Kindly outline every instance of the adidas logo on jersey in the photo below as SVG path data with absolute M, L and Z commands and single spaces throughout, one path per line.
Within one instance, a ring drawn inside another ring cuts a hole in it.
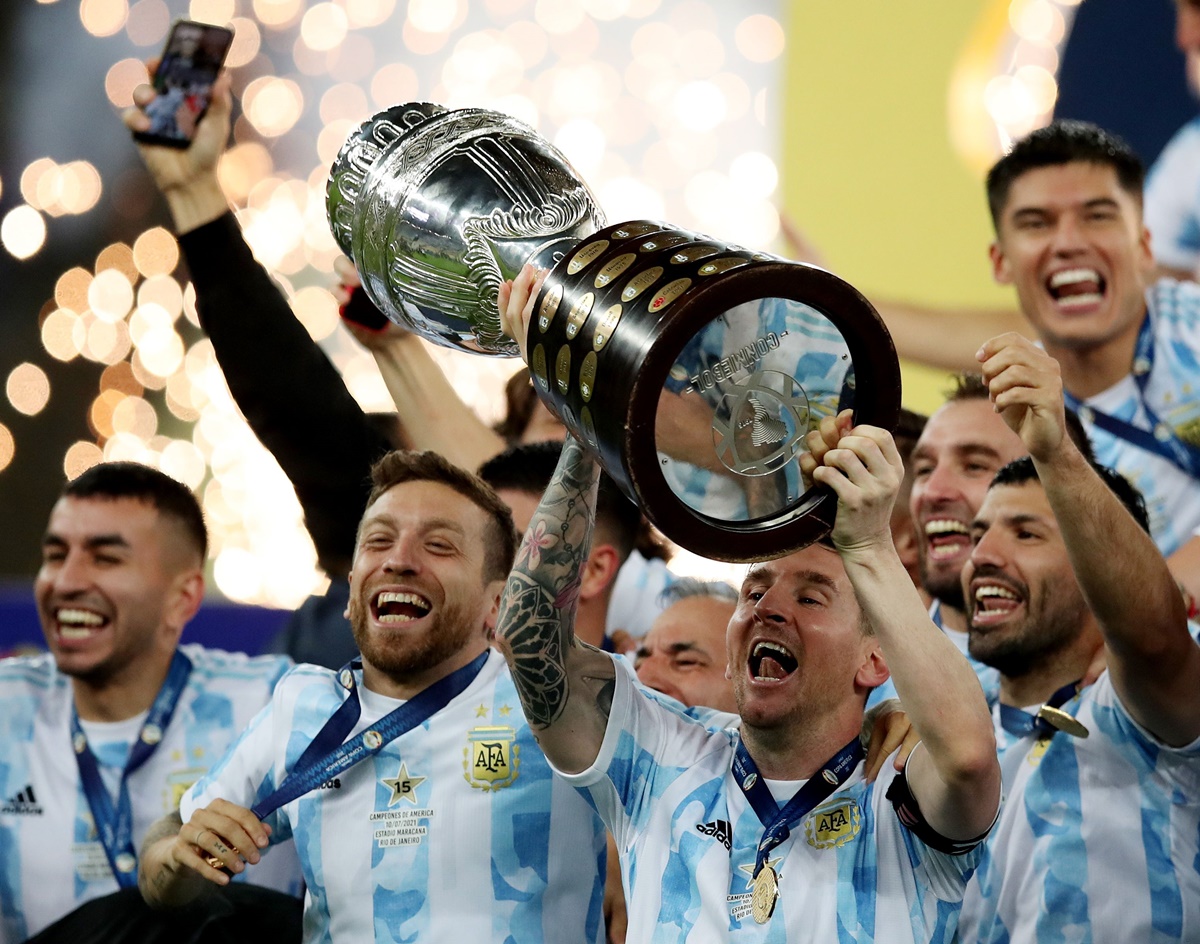
M 713 822 L 697 824 L 696 828 L 700 833 L 716 838 L 727 850 L 731 850 L 732 832 L 730 822 L 723 820 L 718 820 Z
M 43 809 L 37 802 L 32 784 L 4 802 L 0 810 L 0 815 L 43 815 Z

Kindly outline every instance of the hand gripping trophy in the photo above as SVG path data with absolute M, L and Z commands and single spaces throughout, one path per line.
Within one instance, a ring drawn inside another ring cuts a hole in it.
M 645 219 L 607 226 L 591 192 L 559 151 L 511 116 L 482 109 L 449 110 L 429 103 L 408 103 L 377 114 L 352 134 L 333 163 L 326 206 L 335 238 L 356 266 L 369 297 L 395 322 L 435 343 L 483 354 L 514 355 L 518 348 L 501 330 L 495 301 L 499 285 L 528 263 L 550 270 L 536 303 L 527 350 L 537 393 L 574 435 L 595 452 L 605 469 L 666 536 L 700 556 L 729 561 L 766 560 L 805 546 L 829 530 L 837 504 L 832 492 L 806 481 L 799 467 L 805 436 L 824 417 L 852 407 L 856 422 L 893 428 L 900 408 L 900 375 L 892 339 L 871 304 L 846 282 L 823 270 Z

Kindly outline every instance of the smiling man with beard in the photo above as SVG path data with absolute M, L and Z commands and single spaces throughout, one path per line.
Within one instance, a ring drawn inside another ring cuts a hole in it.
M 948 399 L 928 420 L 910 457 L 913 481 L 909 507 L 916 526 L 919 568 L 923 587 L 935 599 L 929 615 L 965 653 L 966 649 L 966 618 L 961 586 L 961 570 L 970 553 L 970 525 L 995 472 L 1006 463 L 1027 453 L 1024 445 L 991 408 L 986 387 L 978 374 L 960 374 Z
M 153 904 L 182 905 L 236 873 L 255 869 L 262 847 L 294 835 L 307 882 L 304 940 L 335 942 L 467 941 L 596 942 L 602 941 L 603 826 L 581 797 L 552 775 L 523 718 L 505 659 L 489 648 L 502 586 L 517 544 L 510 511 L 484 482 L 432 453 L 395 452 L 373 468 L 374 486 L 357 537 L 348 614 L 362 657 L 338 671 L 301 665 L 281 681 L 274 698 L 218 768 L 184 797 L 180 816 L 163 821 L 143 850 L 143 892 Z
M 963 573 L 972 656 L 1000 670 L 1000 695 L 993 718 L 1006 789 L 1006 804 L 976 875 L 968 887 L 960 930 L 967 944 L 1090 942 L 1179 942 L 1200 940 L 1200 874 L 1196 869 L 1200 831 L 1200 649 L 1188 632 L 1184 607 L 1166 562 L 1152 544 L 1140 496 L 1121 476 L 1088 462 L 1065 434 L 1061 377 L 1057 362 L 1024 338 L 1012 333 L 992 340 L 980 352 L 996 409 L 1027 446 L 1029 454 L 998 472 L 972 526 L 973 551 Z M 1105 650 L 1108 668 L 1092 686 L 1079 684 L 1099 650 Z
M 932 623 L 892 544 L 889 515 L 903 472 L 891 435 L 871 426 L 854 427 L 848 412 L 809 434 L 813 478 L 838 493 L 838 510 L 831 541 L 750 568 L 726 634 L 726 655 L 742 723 L 739 730 L 713 730 L 682 717 L 644 694 L 609 655 L 580 643 L 572 632 L 577 593 L 592 531 L 599 467 L 577 441 L 568 439 L 554 479 L 541 502 L 505 589 L 497 631 L 531 727 L 561 776 L 587 794 L 615 835 L 627 891 L 629 940 L 664 942 L 736 940 L 951 941 L 961 896 L 999 802 L 1000 780 L 986 704 L 973 672 L 951 642 Z M 863 779 L 859 736 L 867 693 L 888 678 L 889 665 L 914 727 L 925 739 L 900 773 L 888 764 L 872 785 Z M 525 339 L 539 280 L 528 267 L 499 294 L 509 336 Z

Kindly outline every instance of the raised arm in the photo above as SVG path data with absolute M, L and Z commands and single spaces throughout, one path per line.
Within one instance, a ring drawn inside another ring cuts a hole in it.
M 347 574 L 353 553 L 356 527 L 369 490 L 370 464 L 395 445 L 380 425 L 372 422 L 347 390 L 338 371 L 293 313 L 282 292 L 253 256 L 233 216 L 218 181 L 217 168 L 229 134 L 231 103 L 228 75 L 223 73 L 216 86 L 212 105 L 198 125 L 195 139 L 187 149 L 138 144 L 138 151 L 171 212 L 196 291 L 198 313 L 234 399 L 257 437 L 276 459 L 295 488 L 322 567 L 334 575 Z M 135 96 L 139 106 L 126 110 L 122 120 L 135 131 L 148 122 L 142 109 L 154 98 L 153 88 L 141 86 Z
M 565 442 L 558 467 L 533 517 L 502 596 L 497 628 L 498 646 L 508 660 L 528 723 L 550 761 L 565 773 L 576 773 L 588 768 L 598 756 L 606 730 L 615 682 L 616 666 L 608 655 L 580 641 L 574 632 L 582 568 L 588 557 L 595 515 L 599 468 L 594 458 L 570 435 Z M 505 330 L 520 341 L 522 349 L 541 277 L 527 266 L 513 281 L 502 286 L 498 301 Z
M 906 767 L 907 782 L 926 820 L 940 835 L 953 840 L 973 840 L 988 830 L 998 809 L 1001 787 L 992 720 L 976 675 L 951 640 L 933 624 L 891 542 L 890 513 L 904 470 L 892 437 L 884 430 L 866 425 L 847 430 L 849 413 L 824 420 L 819 431 L 809 435 L 809 445 L 821 463 L 811 472 L 816 481 L 832 488 L 839 495 L 833 538 L 863 612 L 878 640 L 902 704 L 926 749 L 914 752 Z
M 900 357 L 933 367 L 951 371 L 977 370 L 975 354 L 982 340 L 1009 331 L 1021 331 L 1024 326 L 1023 316 L 1014 308 L 942 307 L 874 296 L 870 299 L 888 327 Z M 793 219 L 781 211 L 780 218 L 781 230 L 791 258 L 828 269 L 819 247 L 815 246 Z
M 507 447 L 504 439 L 488 426 L 471 407 L 462 400 L 421 338 L 390 322 L 380 329 L 372 330 L 346 320 L 345 325 L 358 342 L 372 354 L 394 403 L 406 446 L 411 449 L 436 451 L 460 467 L 474 469 Z M 343 303 L 374 305 L 363 295 L 358 275 L 349 259 L 340 258 L 334 267 L 342 282 L 336 293 Z
M 979 358 L 997 410 L 1027 446 L 1062 534 L 1077 580 L 1105 639 L 1108 667 L 1114 687 L 1133 717 L 1166 744 L 1184 745 L 1200 737 L 1200 649 L 1188 632 L 1184 603 L 1168 566 L 1151 539 L 1065 434 L 1061 375 L 1058 363 L 1021 335 L 1010 334 L 991 339 L 981 348 Z

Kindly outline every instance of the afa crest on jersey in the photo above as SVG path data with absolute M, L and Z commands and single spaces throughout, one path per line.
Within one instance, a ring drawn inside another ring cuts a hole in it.
M 839 799 L 817 808 L 805 821 L 805 832 L 807 843 L 817 849 L 840 847 L 855 837 L 861 829 L 861 812 L 855 800 L 847 797 Z
M 519 768 L 519 745 L 515 744 L 516 730 L 508 726 L 478 726 L 468 731 L 467 744 L 464 750 L 464 775 L 470 786 L 487 791 L 494 790 L 509 786 L 517 779 Z

